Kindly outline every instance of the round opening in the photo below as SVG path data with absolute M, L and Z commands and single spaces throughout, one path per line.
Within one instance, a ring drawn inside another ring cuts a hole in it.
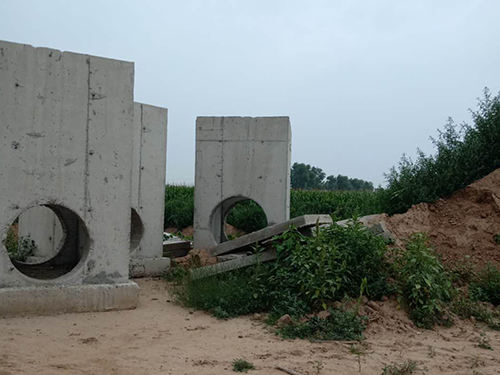
M 225 200 L 218 205 L 213 212 L 211 221 L 212 233 L 216 242 L 220 243 L 228 241 L 249 233 L 265 228 L 268 224 L 266 214 L 259 204 L 249 198 L 241 197 L 234 197 Z
M 131 210 L 131 217 L 130 240 L 130 252 L 136 250 L 139 246 L 141 242 L 143 235 L 144 229 L 142 221 L 139 215 L 133 207 Z
M 89 235 L 83 222 L 77 214 L 65 207 L 58 205 L 44 205 L 31 208 L 22 213 L 10 226 L 3 244 L 15 268 L 28 277 L 43 280 L 55 279 L 72 271 L 88 252 L 89 244 Z

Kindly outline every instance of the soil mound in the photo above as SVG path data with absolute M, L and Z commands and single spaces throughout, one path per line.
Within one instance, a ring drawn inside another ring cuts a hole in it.
M 498 266 L 500 265 L 500 245 L 496 236 L 500 233 L 500 168 L 485 177 L 475 182 L 446 199 L 440 199 L 433 204 L 424 203 L 413 206 L 407 213 L 386 217 L 387 227 L 396 239 L 396 244 L 400 245 L 415 232 L 426 232 L 437 252 L 442 255 L 444 263 L 450 265 L 468 258 L 475 267 L 481 267 L 490 262 Z

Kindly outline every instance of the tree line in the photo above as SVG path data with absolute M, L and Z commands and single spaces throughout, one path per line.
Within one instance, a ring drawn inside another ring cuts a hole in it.
M 342 175 L 333 176 L 335 175 L 326 176 L 326 173 L 320 168 L 306 164 L 297 162 L 293 164 L 291 171 L 291 187 L 296 189 L 313 190 L 334 190 L 351 191 L 355 190 L 360 191 L 373 191 L 374 187 L 373 183 L 365 180 L 350 177 Z

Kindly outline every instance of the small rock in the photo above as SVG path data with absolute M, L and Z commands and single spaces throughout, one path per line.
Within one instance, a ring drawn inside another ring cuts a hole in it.
M 381 301 L 385 302 L 389 300 L 390 299 L 386 296 L 382 296 Z
M 338 310 L 342 309 L 342 303 L 339 301 L 335 301 L 333 304 L 333 308 Z
M 253 320 L 262 320 L 262 315 L 257 313 L 254 313 L 252 317 Z
M 368 306 L 373 309 L 373 310 L 378 311 L 380 310 L 380 306 L 375 302 L 373 301 L 369 301 L 368 303 L 367 301 L 367 306 Z
M 320 312 L 317 315 L 318 318 L 321 319 L 326 319 L 331 315 L 329 311 L 328 310 L 324 310 Z
M 286 314 L 279 318 L 278 322 L 277 320 L 277 325 L 280 326 L 288 326 L 294 323 L 293 322 L 293 321 L 289 314 Z
M 476 318 L 473 316 L 472 317 L 471 315 L 470 320 L 474 325 L 476 322 Z
M 240 339 L 244 337 L 241 335 L 239 335 L 238 338 L 240 338 Z
M 361 301 L 362 304 L 364 305 L 368 303 L 369 301 L 369 300 L 366 296 L 362 296 Z

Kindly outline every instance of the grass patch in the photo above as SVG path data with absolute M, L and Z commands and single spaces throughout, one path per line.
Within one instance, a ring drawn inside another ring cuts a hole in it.
M 232 363 L 233 367 L 233 371 L 238 372 L 247 372 L 250 370 L 255 370 L 255 366 L 251 363 L 243 359 L 235 359 Z
M 268 302 L 264 297 L 264 295 L 258 292 L 260 285 L 255 283 L 256 278 L 255 269 L 246 269 L 248 270 L 230 272 L 201 279 L 192 280 L 188 277 L 184 278 L 181 284 L 172 286 L 172 291 L 176 299 L 183 305 L 187 307 L 208 311 L 214 316 L 221 319 L 226 319 L 247 314 L 264 311 L 268 306 Z
M 350 311 L 330 310 L 330 315 L 324 319 L 319 318 L 315 316 L 311 318 L 306 322 L 289 325 L 284 327 L 278 328 L 277 333 L 284 338 L 293 339 L 297 338 L 304 339 L 332 340 L 341 341 L 347 341 L 362 340 L 364 331 L 366 327 L 366 317 L 360 317 L 355 313 Z
M 382 375 L 406 375 L 415 373 L 415 372 L 420 370 L 417 362 L 412 360 L 409 360 L 405 362 L 400 364 L 391 364 L 384 367 Z
M 486 268 L 480 271 L 471 283 L 470 285 L 469 292 L 473 300 L 488 302 L 496 306 L 500 305 L 500 270 L 496 267 L 489 263 Z

